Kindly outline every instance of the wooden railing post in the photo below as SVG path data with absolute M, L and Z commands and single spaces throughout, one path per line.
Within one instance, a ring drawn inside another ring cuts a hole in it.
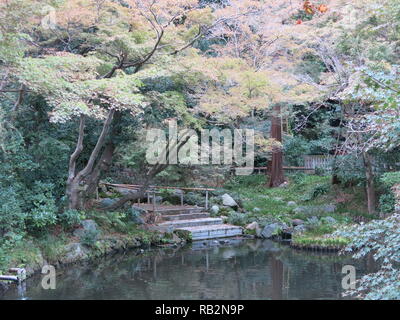
M 155 196 L 156 198 L 155 194 L 156 194 L 154 190 L 153 193 L 153 211 L 155 214 L 156 201 Z
M 177 189 L 177 187 L 163 186 L 149 186 L 149 188 L 146 192 L 147 196 L 147 204 L 151 205 L 152 204 L 153 208 L 154 212 L 156 208 L 156 190 L 163 189 Z M 213 191 L 216 189 L 204 188 L 189 188 L 181 187 L 183 188 L 179 188 L 182 192 L 180 196 L 182 206 L 184 205 L 183 200 L 184 194 L 184 190 L 189 191 L 207 192 L 206 193 L 206 209 L 208 209 L 209 205 L 208 206 L 209 200 L 209 191 Z M 107 186 L 136 190 L 140 189 L 143 185 L 135 185 L 115 184 L 104 184 Z M 150 199 L 151 195 L 153 198 L 153 200 L 151 204 Z M 140 204 L 140 199 L 138 199 L 136 203 Z

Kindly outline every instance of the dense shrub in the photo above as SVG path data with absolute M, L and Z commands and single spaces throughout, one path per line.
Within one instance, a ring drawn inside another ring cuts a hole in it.
M 48 226 L 56 224 L 57 220 L 57 207 L 54 200 L 52 193 L 53 185 L 40 182 L 36 182 L 30 194 L 27 195 L 27 204 L 26 206 L 28 210 L 27 220 L 26 221 L 28 229 L 34 231 L 38 230 L 43 229 Z
M 17 199 L 14 188 L 9 187 L 7 188 L 1 188 L 0 191 L 0 236 L 2 236 L 7 232 L 11 231 L 15 231 L 20 232 L 24 230 L 25 226 L 25 219 L 26 215 L 21 208 L 21 202 Z
M 82 220 L 85 219 L 85 213 L 77 210 L 66 210 L 60 214 L 59 215 L 59 221 L 64 227 L 69 228 L 70 228 L 76 225 L 79 225 Z
M 391 193 L 387 193 L 389 194 L 384 194 L 380 196 L 379 201 L 379 208 L 380 212 L 385 214 L 392 213 L 394 212 L 395 208 L 395 198 L 393 194 Z
M 400 184 L 400 171 L 395 171 L 397 172 L 387 172 L 383 174 L 380 180 L 387 188 L 390 188 L 397 184 Z
M 323 183 L 325 184 L 318 184 L 313 187 L 312 190 L 305 195 L 302 200 L 306 201 L 310 201 L 322 195 L 326 194 L 330 191 L 331 185 L 327 183 Z
M 285 157 L 285 161 L 288 165 L 295 166 L 304 166 L 304 161 L 302 156 L 310 153 L 310 144 L 306 139 L 301 136 L 295 136 L 284 139 L 284 145 L 283 143 Z
M 385 213 L 393 213 L 395 209 L 395 197 L 392 189 L 394 185 L 399 184 L 400 184 L 400 171 L 396 172 L 389 172 L 385 173 L 381 176 L 380 181 L 381 182 L 383 186 L 383 190 L 384 194 L 381 195 L 379 199 L 379 206 L 380 212 Z

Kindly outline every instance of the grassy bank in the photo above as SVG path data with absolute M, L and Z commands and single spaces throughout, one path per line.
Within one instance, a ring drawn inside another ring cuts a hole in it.
M 339 226 L 350 224 L 360 216 L 366 219 L 372 218 L 367 213 L 365 196 L 361 187 L 344 188 L 332 185 L 329 176 L 322 176 L 302 174 L 287 175 L 288 183 L 285 187 L 273 188 L 266 187 L 266 177 L 262 175 L 235 177 L 225 185 L 226 190 L 241 197 L 244 213 L 229 213 L 227 218 L 230 222 L 244 226 L 255 221 L 262 227 L 270 223 L 279 222 L 284 223 L 291 227 L 294 220 L 301 220 L 307 228 L 298 235 L 294 235 L 294 241 L 313 243 L 329 243 L 337 241 L 330 238 L 325 240 L 325 235 L 332 234 Z M 341 246 L 344 242 L 340 239 L 336 239 Z

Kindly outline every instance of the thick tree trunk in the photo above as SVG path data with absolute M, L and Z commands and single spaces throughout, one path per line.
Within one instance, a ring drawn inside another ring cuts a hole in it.
M 269 187 L 277 187 L 281 185 L 285 180 L 283 170 L 283 155 L 282 148 L 278 147 L 274 147 L 272 151 L 272 156 L 270 168 L 270 174 Z M 274 113 L 271 120 L 271 138 L 279 142 L 282 142 L 282 130 L 280 113 L 281 109 L 279 105 L 274 106 Z
M 84 203 L 88 186 L 85 182 L 86 178 L 93 173 L 94 164 L 106 142 L 106 138 L 111 130 L 111 125 L 116 111 L 112 108 L 108 113 L 107 117 L 103 125 L 103 129 L 85 167 L 79 171 L 76 170 L 76 162 L 83 149 L 83 144 L 85 121 L 85 116 L 81 114 L 77 146 L 73 154 L 71 155 L 69 165 L 69 171 L 67 183 L 67 189 L 66 191 L 68 199 L 68 209 L 84 209 Z
M 371 156 L 366 152 L 364 152 L 363 155 L 364 164 L 365 168 L 366 180 L 366 191 L 367 197 L 368 213 L 371 214 L 375 214 L 376 212 L 376 195 L 374 183 L 374 177 L 372 163 Z

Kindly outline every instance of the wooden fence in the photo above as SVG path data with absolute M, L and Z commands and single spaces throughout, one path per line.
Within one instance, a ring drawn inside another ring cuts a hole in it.
M 332 168 L 332 163 L 333 157 L 329 155 L 305 155 L 304 157 L 303 155 L 304 163 L 304 167 L 311 169 L 315 169 L 319 168 L 329 170 L 333 169 Z

